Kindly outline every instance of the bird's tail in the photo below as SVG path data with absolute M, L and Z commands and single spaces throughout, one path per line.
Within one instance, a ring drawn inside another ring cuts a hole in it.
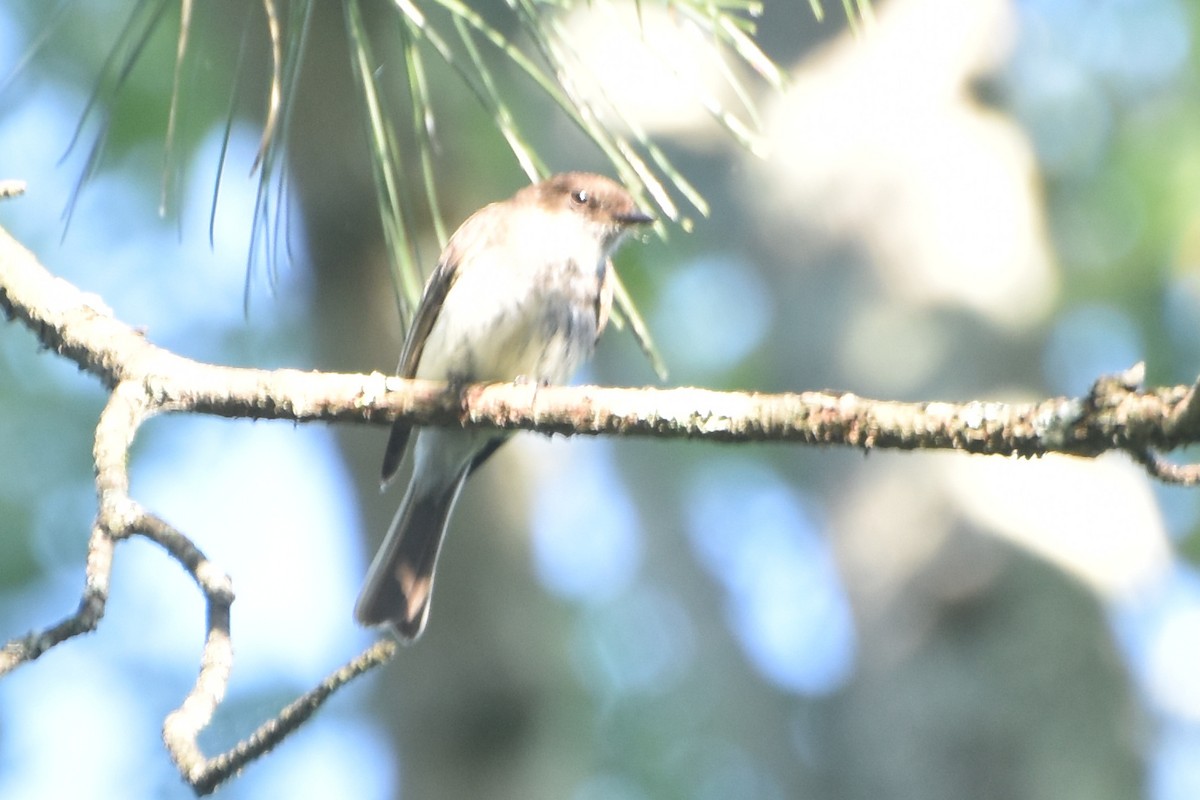
M 420 635 L 427 621 L 436 561 L 451 511 L 469 470 L 464 469 L 453 481 L 431 485 L 414 477 L 396 513 L 386 538 L 370 568 L 355 608 L 356 619 L 365 626 L 390 624 L 403 641 L 412 641 Z

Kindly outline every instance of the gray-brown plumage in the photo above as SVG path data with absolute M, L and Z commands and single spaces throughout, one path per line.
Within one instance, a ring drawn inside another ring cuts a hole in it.
M 522 189 L 508 200 L 488 205 L 467 219 L 453 235 L 430 278 L 403 347 L 398 373 L 402 377 L 447 381 L 456 386 L 472 382 L 525 380 L 545 384 L 564 383 L 592 353 L 596 340 L 606 324 L 612 298 L 610 256 L 630 227 L 652 221 L 621 186 L 600 175 L 566 172 Z M 354 611 L 363 625 L 390 624 L 403 641 L 415 639 L 425 626 L 439 548 L 454 504 L 468 475 L 506 440 L 495 432 L 440 428 L 415 428 L 398 421 L 393 427 L 384 456 L 382 474 L 385 485 L 397 472 L 409 440 L 413 439 L 413 474 L 385 541 L 373 561 Z

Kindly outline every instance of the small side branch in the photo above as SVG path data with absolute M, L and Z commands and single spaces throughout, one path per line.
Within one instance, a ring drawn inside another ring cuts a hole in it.
M 221 695 L 205 693 L 203 674 L 185 703 L 166 718 L 163 730 L 164 740 L 178 769 L 199 795 L 207 795 L 249 763 L 268 752 L 311 717 L 333 693 L 357 677 L 389 661 L 394 655 L 398 646 L 396 642 L 386 639 L 376 642 L 357 657 L 338 669 L 319 684 L 284 708 L 277 717 L 267 722 L 228 751 L 212 758 L 206 758 L 197 745 L 197 736 L 207 725 Z

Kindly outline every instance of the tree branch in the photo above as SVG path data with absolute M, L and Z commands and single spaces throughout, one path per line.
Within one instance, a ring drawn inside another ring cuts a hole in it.
M 229 629 L 233 584 L 186 536 L 146 510 L 129 495 L 128 451 L 140 425 L 163 412 L 190 412 L 242 418 L 337 421 L 382 424 L 402 417 L 416 424 L 498 428 L 566 434 L 610 434 L 736 442 L 769 441 L 891 449 L 951 449 L 971 453 L 1032 457 L 1052 452 L 1091 457 L 1112 449 L 1125 450 L 1159 480 L 1190 485 L 1200 482 L 1198 467 L 1168 464 L 1158 453 L 1200 440 L 1200 406 L 1195 385 L 1143 390 L 1141 365 L 1122 375 L 1099 379 L 1085 398 L 1053 398 L 1031 403 L 895 403 L 826 392 L 769 395 L 694 389 L 637 389 L 544 387 L 510 384 L 472 385 L 455 394 L 443 384 L 382 376 L 239 369 L 196 362 L 152 345 L 141 333 L 114 318 L 102 301 L 51 275 L 31 253 L 0 228 L 0 309 L 32 331 L 42 344 L 99 378 L 112 392 L 97 424 L 94 449 L 98 511 L 89 541 L 85 585 L 77 611 L 63 621 L 9 642 L 0 651 L 0 676 L 75 635 L 94 630 L 104 614 L 116 542 L 139 534 L 155 542 L 182 565 L 206 599 L 208 621 L 200 671 L 192 691 L 164 723 L 164 740 L 180 772 L 198 793 L 207 793 L 287 736 L 347 681 L 391 659 L 396 647 L 383 640 L 358 656 L 227 753 L 206 759 L 196 741 L 223 697 L 233 663 Z

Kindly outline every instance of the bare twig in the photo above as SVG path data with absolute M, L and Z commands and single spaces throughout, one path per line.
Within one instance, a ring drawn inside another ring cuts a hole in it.
M 397 651 L 397 642 L 385 638 L 374 644 L 282 710 L 277 717 L 267 722 L 228 751 L 210 759 L 205 758 L 195 743 L 198 734 L 207 725 L 223 691 L 223 683 L 209 690 L 204 684 L 204 670 L 208 665 L 206 660 L 202 667 L 201 676 L 185 704 L 169 715 L 164 722 L 164 740 L 178 768 L 199 795 L 209 794 L 251 761 L 269 752 L 283 739 L 302 725 L 332 694 L 355 678 L 389 661 Z
M 1151 450 L 1130 450 L 1131 456 L 1143 466 L 1151 476 L 1165 483 L 1187 487 L 1192 487 L 1200 485 L 1200 465 L 1194 464 L 1174 464 L 1167 460 L 1161 455 Z

